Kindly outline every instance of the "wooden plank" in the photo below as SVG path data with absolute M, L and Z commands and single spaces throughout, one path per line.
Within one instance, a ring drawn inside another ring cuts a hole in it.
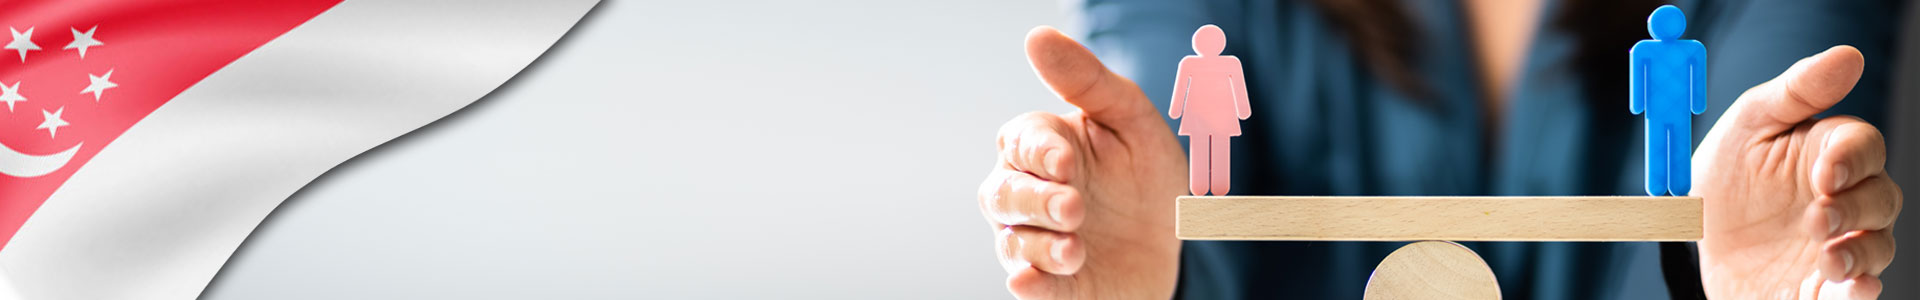
M 1188 240 L 1314 240 L 1381 241 L 1448 240 L 1457 241 L 1698 241 L 1702 235 L 1702 203 L 1699 197 L 1602 196 L 1548 197 L 1320 197 L 1298 196 L 1184 196 L 1177 199 L 1177 237 Z
M 1424 241 L 1409 244 L 1394 251 L 1383 260 L 1372 273 L 1366 287 L 1363 300 L 1427 299 L 1498 299 L 1502 296 L 1494 272 L 1476 253 L 1462 245 L 1452 242 Z

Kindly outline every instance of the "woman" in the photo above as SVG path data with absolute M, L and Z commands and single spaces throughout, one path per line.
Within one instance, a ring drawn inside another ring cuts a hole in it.
M 1643 195 L 1643 126 L 1627 109 L 1627 48 L 1647 37 L 1646 16 L 1662 3 L 1646 1 L 1325 1 L 1088 1 L 1082 4 L 1089 30 L 1079 42 L 1044 27 L 1028 35 L 1027 53 L 1042 81 L 1082 111 L 1063 115 L 1030 113 L 1011 120 L 1000 132 L 1001 163 L 983 184 L 978 200 L 1000 238 L 999 249 L 1012 292 L 1022 298 L 1358 299 L 1372 267 L 1402 242 L 1179 242 L 1172 237 L 1172 199 L 1187 192 L 1179 143 L 1160 114 L 1169 104 L 1171 76 L 1195 27 L 1217 23 L 1228 35 L 1227 53 L 1243 60 L 1253 111 L 1233 149 L 1234 195 Z M 1892 260 L 1891 226 L 1903 197 L 1884 172 L 1885 148 L 1876 126 L 1888 87 L 1886 62 L 1899 3 L 1872 1 L 1698 1 L 1677 4 L 1688 14 L 1687 36 L 1707 45 L 1707 110 L 1694 118 L 1695 136 L 1693 195 L 1705 197 L 1706 237 L 1696 249 L 1640 243 L 1465 243 L 1489 261 L 1507 298 L 1658 299 L 1662 294 L 1682 298 L 1754 299 L 1786 296 L 1873 297 L 1881 290 L 1877 276 Z

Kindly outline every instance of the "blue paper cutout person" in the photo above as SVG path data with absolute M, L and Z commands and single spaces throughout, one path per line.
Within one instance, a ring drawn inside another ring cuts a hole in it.
M 1705 108 L 1704 86 L 1705 82 L 1705 49 L 1703 44 L 1695 40 L 1678 39 L 1686 28 L 1686 20 L 1680 9 L 1672 5 L 1658 7 L 1648 18 L 1648 29 L 1654 39 L 1640 41 L 1630 49 L 1630 110 L 1635 114 L 1645 114 L 1647 134 L 1646 139 L 1646 188 L 1649 195 L 1658 196 L 1668 192 L 1676 196 L 1686 196 L 1690 190 L 1691 170 L 1691 115 L 1703 113 Z

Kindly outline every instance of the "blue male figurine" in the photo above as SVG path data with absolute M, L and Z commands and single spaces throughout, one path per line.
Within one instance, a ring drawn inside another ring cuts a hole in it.
M 1680 9 L 1672 5 L 1658 7 L 1648 18 L 1648 29 L 1654 39 L 1637 42 L 1630 51 L 1630 111 L 1635 114 L 1645 114 L 1647 134 L 1646 175 L 1648 195 L 1659 196 L 1670 191 L 1673 196 L 1686 196 L 1690 190 L 1691 136 L 1691 115 L 1704 113 L 1705 47 L 1696 40 L 1679 40 L 1686 27 L 1686 20 Z

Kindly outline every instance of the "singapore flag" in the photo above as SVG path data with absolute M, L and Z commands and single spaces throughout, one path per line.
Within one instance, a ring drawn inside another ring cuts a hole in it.
M 365 151 L 454 112 L 492 91 L 540 56 L 596 4 L 596 0 L 445 0 L 173 0 L 0 1 L 0 26 L 8 30 L 0 44 L 0 152 L 0 299 L 195 299 L 242 241 L 283 200 L 329 169 Z

